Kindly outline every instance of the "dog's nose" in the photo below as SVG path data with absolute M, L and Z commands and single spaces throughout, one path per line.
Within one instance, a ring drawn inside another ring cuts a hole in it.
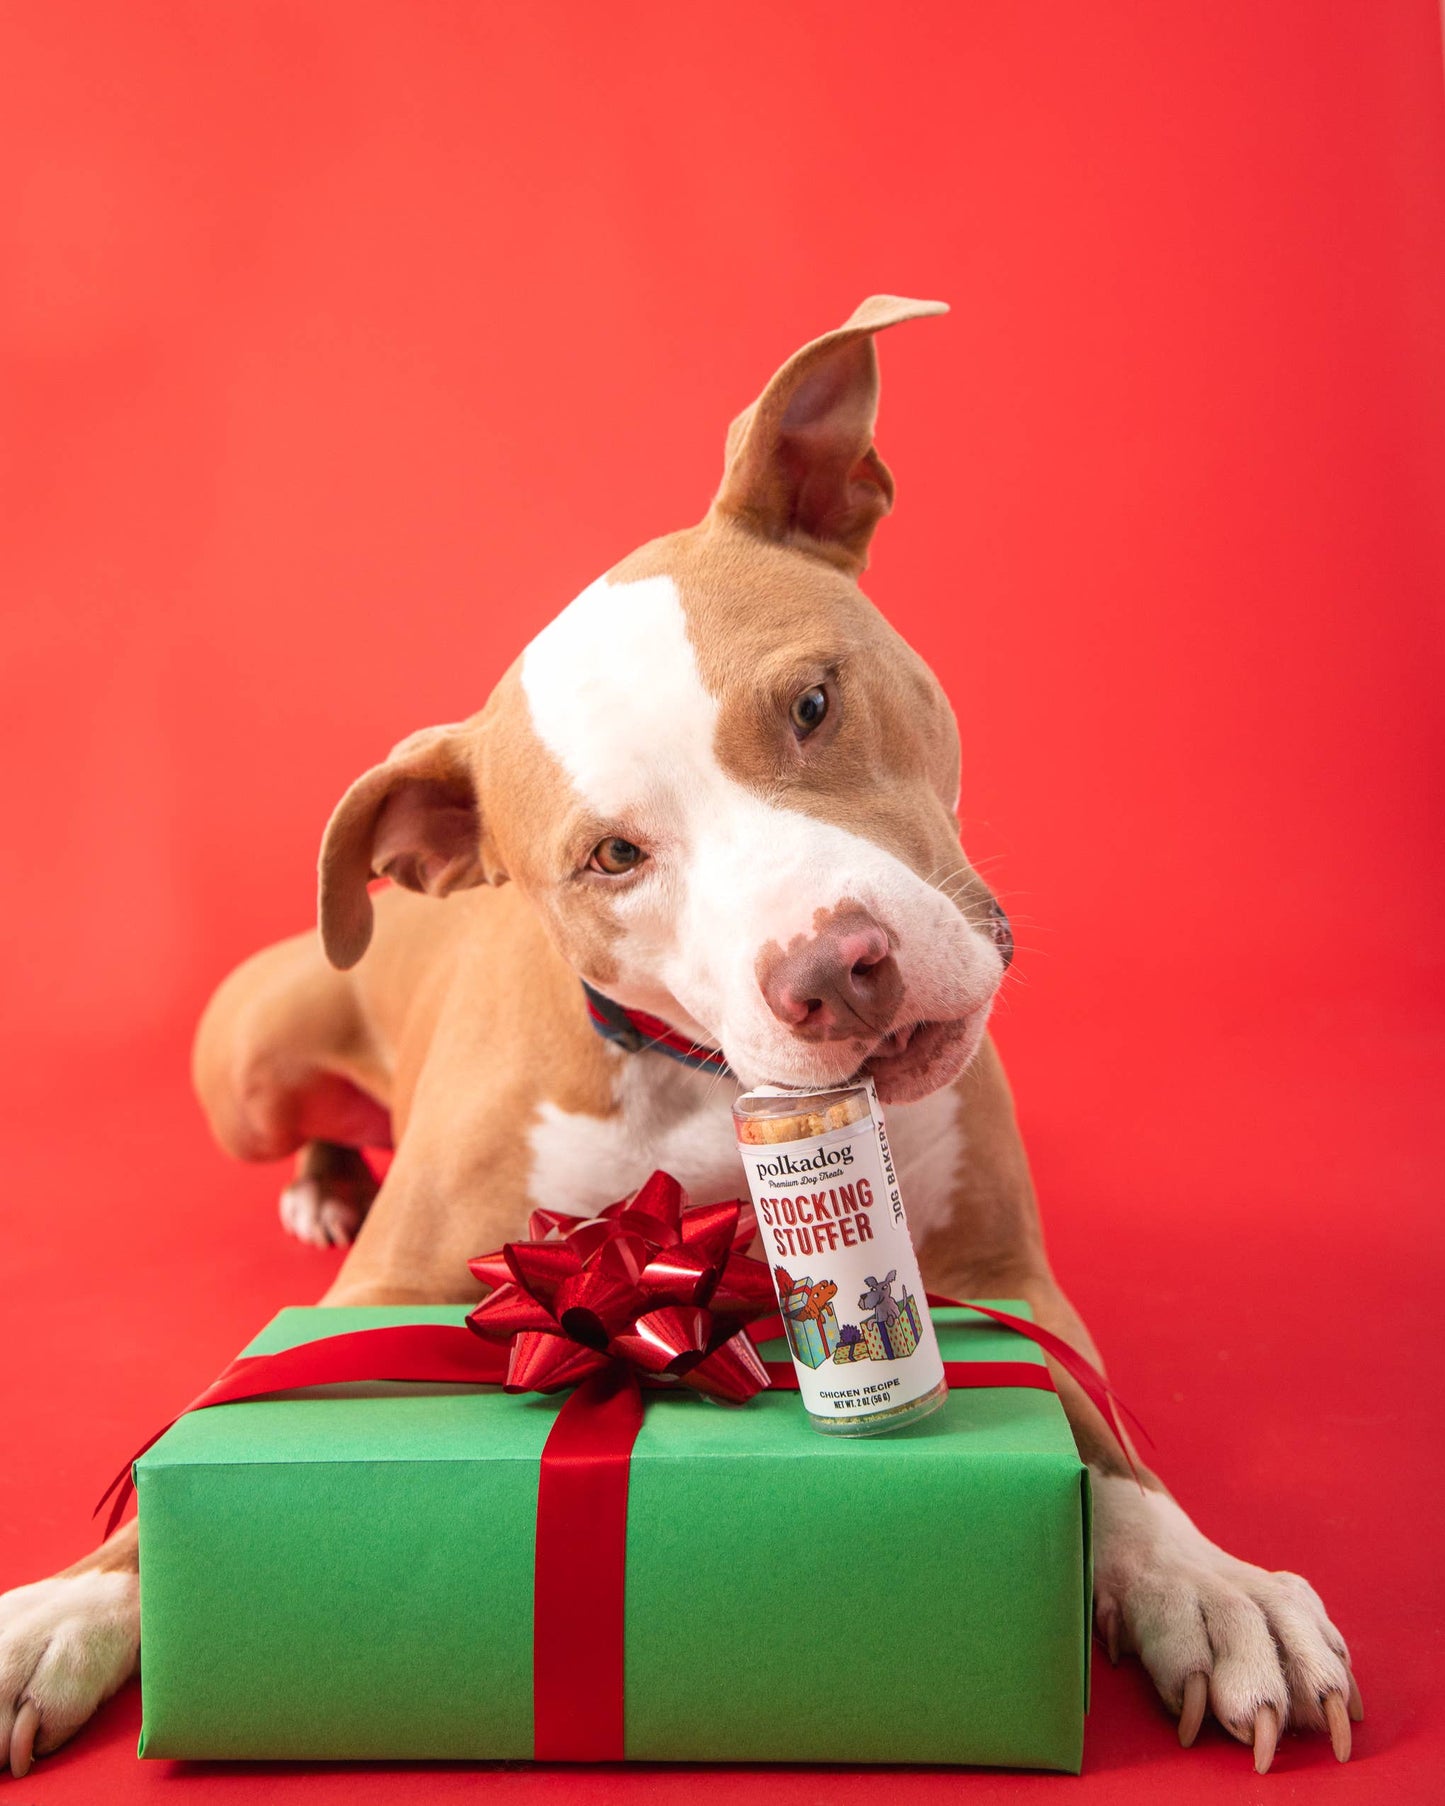
M 885 930 L 861 909 L 833 920 L 808 939 L 797 941 L 760 970 L 759 982 L 771 1012 L 804 1040 L 871 1039 L 889 1032 L 902 996 L 902 980 Z
M 1010 965 L 1014 954 L 1014 939 L 1012 929 L 1007 915 L 996 899 L 990 899 L 987 911 L 989 934 L 1000 954 L 1005 968 Z

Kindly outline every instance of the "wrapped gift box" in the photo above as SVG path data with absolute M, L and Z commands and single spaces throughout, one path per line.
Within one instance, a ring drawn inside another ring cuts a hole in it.
M 866 1357 L 875 1360 L 888 1360 L 906 1357 L 916 1349 L 921 1331 L 919 1308 L 913 1296 L 905 1292 L 899 1303 L 898 1315 L 888 1324 L 880 1324 L 875 1317 L 866 1318 L 861 1326 Z
M 795 1393 L 773 1391 L 732 1409 L 689 1394 L 652 1397 L 633 1451 L 626 1521 L 625 1756 L 644 1761 L 992 1764 L 1078 1771 L 1088 1684 L 1090 1589 L 1087 1477 L 1054 1392 L 993 1385 L 952 1391 L 944 1409 L 902 1433 L 850 1440 L 816 1435 Z M 528 1759 L 534 1755 L 532 1626 L 539 1455 L 562 1400 L 476 1388 L 373 1384 L 219 1406 L 183 1417 L 138 1462 L 142 1590 L 143 1756 L 194 1758 Z M 804 1600 L 827 1639 L 856 1646 L 879 1617 L 907 1624 L 919 1661 L 831 1665 L 808 1686 L 798 1684 L 795 1614 L 777 1602 Z M 297 1310 L 281 1312 L 247 1352 L 271 1352 L 352 1328 L 463 1321 L 461 1307 Z M 944 1360 L 1040 1364 L 1034 1345 L 959 1310 L 935 1312 Z M 595 1651 L 576 1648 L 576 1686 L 585 1690 Z M 787 1358 L 780 1340 L 763 1347 L 768 1360 Z

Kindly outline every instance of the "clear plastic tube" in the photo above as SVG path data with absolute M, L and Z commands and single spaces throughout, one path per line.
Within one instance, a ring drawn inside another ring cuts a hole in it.
M 765 1086 L 743 1094 L 734 1106 L 734 1121 L 768 1265 L 772 1272 L 805 1407 L 815 1429 L 834 1435 L 873 1435 L 914 1423 L 944 1403 L 947 1386 L 875 1089 L 869 1081 L 815 1094 Z

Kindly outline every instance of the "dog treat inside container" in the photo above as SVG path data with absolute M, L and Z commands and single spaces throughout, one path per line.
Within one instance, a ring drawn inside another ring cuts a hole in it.
M 734 1106 L 734 1120 L 767 1261 L 775 1284 L 804 1403 L 814 1428 L 828 1434 L 871 1435 L 913 1423 L 942 1405 L 948 1389 L 874 1088 L 869 1081 L 817 1094 L 764 1087 L 743 1094 Z

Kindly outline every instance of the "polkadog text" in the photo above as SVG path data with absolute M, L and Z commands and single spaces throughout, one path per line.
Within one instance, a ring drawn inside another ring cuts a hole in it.
M 865 1177 L 853 1184 L 794 1198 L 759 1198 L 758 1211 L 779 1255 L 833 1252 L 874 1238 L 867 1210 L 874 1203 L 871 1185 Z
M 819 1148 L 816 1154 L 808 1158 L 796 1158 L 784 1153 L 771 1160 L 759 1160 L 756 1165 L 759 1177 L 775 1181 L 794 1175 L 802 1175 L 852 1164 L 855 1152 L 850 1144 L 830 1148 Z

